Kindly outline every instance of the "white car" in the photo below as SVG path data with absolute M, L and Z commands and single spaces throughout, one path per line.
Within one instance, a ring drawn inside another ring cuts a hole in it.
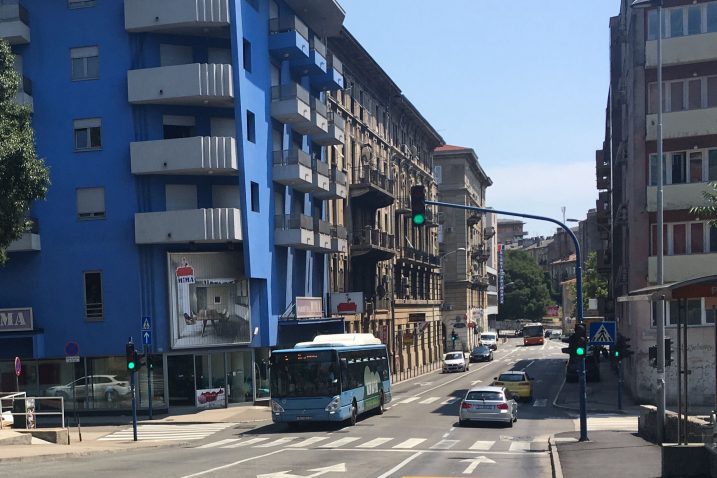
M 74 390 L 76 399 L 81 401 L 87 399 L 90 395 L 96 400 L 104 400 L 111 402 L 129 397 L 131 392 L 129 383 L 118 379 L 117 375 L 92 375 L 80 378 L 74 381 Z M 49 387 L 45 393 L 49 396 L 64 397 L 65 401 L 70 400 L 73 394 L 73 381 L 64 385 L 60 385 Z
M 459 371 L 460 372 L 469 371 L 469 360 L 467 360 L 463 352 L 450 352 L 445 354 L 444 353 L 442 368 L 443 373 Z
M 497 341 L 498 337 L 496 332 L 483 332 L 480 336 L 480 340 L 481 344 L 487 346 L 493 350 L 497 350 Z
M 0 416 L 0 420 L 2 423 L 2 427 L 11 427 L 14 423 L 14 418 L 10 410 L 7 410 L 2 412 Z

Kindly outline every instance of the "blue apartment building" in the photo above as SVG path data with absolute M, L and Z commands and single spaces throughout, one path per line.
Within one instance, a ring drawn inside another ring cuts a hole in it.
M 343 331 L 343 320 L 326 318 L 322 298 L 327 297 L 330 255 L 347 253 L 346 234 L 327 220 L 329 203 L 347 196 L 346 175 L 330 162 L 329 149 L 343 145 L 343 133 L 326 112 L 326 92 L 344 88 L 341 65 L 326 48 L 326 38 L 340 31 L 345 13 L 335 0 L 60 0 L 54 1 L 0 0 L 0 36 L 10 43 L 24 84 L 16 99 L 32 107 L 37 151 L 50 169 L 51 185 L 46 200 L 32 205 L 33 230 L 11 245 L 8 263 L 0 269 L 0 391 L 15 391 L 14 357 L 22 358 L 20 389 L 33 396 L 59 395 L 87 410 L 128 409 L 128 395 L 119 383 L 126 381 L 125 345 L 131 336 L 139 349 L 152 352 L 152 405 L 158 409 L 184 405 L 202 407 L 268 399 L 268 356 L 271 348 L 322 332 Z M 139 407 L 147 407 L 150 379 L 144 368 L 138 375 Z

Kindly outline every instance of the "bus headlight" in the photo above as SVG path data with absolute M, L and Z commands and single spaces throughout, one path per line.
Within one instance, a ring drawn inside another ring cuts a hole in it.
M 279 403 L 273 400 L 271 402 L 272 412 L 277 413 L 282 413 L 285 411 L 281 405 L 279 405 Z
M 340 395 L 339 397 L 338 395 L 333 397 L 331 401 L 324 410 L 331 414 L 335 413 L 340 407 Z

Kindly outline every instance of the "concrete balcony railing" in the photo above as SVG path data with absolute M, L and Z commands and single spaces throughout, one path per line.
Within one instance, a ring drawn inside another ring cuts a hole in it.
M 317 158 L 313 158 L 312 162 L 313 170 L 313 191 L 312 191 L 317 198 L 324 198 L 330 196 L 330 168 L 328 163 Z
M 234 107 L 234 97 L 232 77 L 232 68 L 230 64 L 205 64 L 195 63 L 142 69 L 128 71 L 128 94 L 129 102 L 133 104 L 152 104 L 220 107 Z
M 315 248 L 315 238 L 313 218 L 306 215 L 297 213 L 286 215 L 275 215 L 275 228 L 274 241 L 276 246 L 294 247 L 298 249 L 311 250 Z
M 331 225 L 331 246 L 332 252 L 339 253 L 348 253 L 348 234 L 346 228 L 342 226 L 338 225 Z
M 673 255 L 663 255 L 664 279 L 665 283 L 680 281 L 703 276 L 713 275 L 717 265 L 717 253 L 701 253 L 697 254 Z M 648 280 L 651 284 L 656 282 L 656 269 L 657 259 L 655 255 L 648 258 Z
M 690 35 L 681 37 L 663 38 L 662 43 L 662 60 L 663 66 L 675 65 L 700 62 L 714 60 L 717 49 L 717 33 L 713 32 L 696 35 Z M 645 49 L 645 54 L 646 68 L 657 68 L 657 40 L 651 40 L 646 42 Z
M 34 103 L 32 95 L 32 82 L 27 77 L 21 76 L 22 81 L 20 87 L 17 92 L 15 96 L 15 102 L 18 104 L 27 106 L 30 110 L 30 112 L 34 112 Z
M 5 0 L 0 5 L 0 37 L 12 45 L 27 44 L 31 41 L 29 16 L 27 11 L 19 2 L 19 0 Z
M 194 209 L 139 213 L 135 213 L 135 244 L 141 244 L 204 243 L 215 243 L 242 242 L 241 212 L 238 208 L 213 208 L 209 209 Z
M 293 129 L 302 134 L 314 136 L 312 135 L 326 134 L 328 130 L 327 109 L 325 104 L 321 102 L 318 98 L 312 97 L 310 100 L 310 122 L 299 121 L 292 125 Z
M 312 140 L 317 143 L 323 145 L 340 145 L 345 143 L 345 122 L 341 115 L 332 111 L 327 113 L 327 131 L 312 136 Z
M 278 58 L 282 59 L 287 58 L 291 61 L 301 60 L 308 58 L 310 50 L 309 41 L 309 28 L 296 15 L 287 15 L 277 18 L 269 19 L 269 50 L 271 54 Z
M 717 134 L 717 107 L 664 113 L 663 118 L 663 139 L 668 139 Z M 649 142 L 656 140 L 657 130 L 657 114 L 650 114 L 646 116 L 646 138 Z
M 348 194 L 348 181 L 346 173 L 335 168 L 331 168 L 329 175 L 329 187 L 328 191 L 316 191 L 314 194 L 317 198 L 330 200 L 333 199 L 346 199 Z
M 315 245 L 315 250 L 318 252 L 329 253 L 333 252 L 332 247 L 331 228 L 331 224 L 323 220 L 314 217 Z
M 41 240 L 38 220 L 35 218 L 30 218 L 31 225 L 29 230 L 23 234 L 20 238 L 10 243 L 9 247 L 7 248 L 7 252 L 24 252 L 41 251 Z
M 238 165 L 235 139 L 231 137 L 189 137 L 183 138 L 136 142 L 130 143 L 131 169 L 133 174 L 180 174 L 203 175 L 209 174 L 220 175 L 238 175 Z
M 284 85 L 272 86 L 271 93 L 272 91 L 271 116 L 276 120 L 290 125 L 294 128 L 304 129 L 309 128 L 312 120 L 309 92 L 297 83 L 290 83 Z
M 712 189 L 708 183 L 699 183 L 675 184 L 664 185 L 663 190 L 663 206 L 665 210 L 680 210 L 689 209 L 695 206 L 706 204 L 705 200 L 703 196 L 703 192 L 711 192 Z M 652 212 L 656 212 L 656 206 L 657 202 L 656 195 L 656 186 L 648 186 L 646 189 L 647 211 Z
M 273 181 L 293 188 L 299 191 L 306 192 L 310 192 L 314 190 L 314 172 L 312 168 L 312 159 L 309 154 L 298 148 L 293 148 L 289 150 L 279 151 L 273 151 L 273 162 L 272 173 Z
M 156 32 L 205 36 L 220 32 L 230 25 L 229 0 L 124 0 L 125 29 L 129 32 Z

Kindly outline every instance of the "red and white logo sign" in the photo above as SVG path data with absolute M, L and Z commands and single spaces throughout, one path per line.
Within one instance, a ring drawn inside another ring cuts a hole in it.
M 178 284 L 195 284 L 194 269 L 188 263 L 186 259 L 182 259 L 182 265 L 176 269 L 176 276 Z

